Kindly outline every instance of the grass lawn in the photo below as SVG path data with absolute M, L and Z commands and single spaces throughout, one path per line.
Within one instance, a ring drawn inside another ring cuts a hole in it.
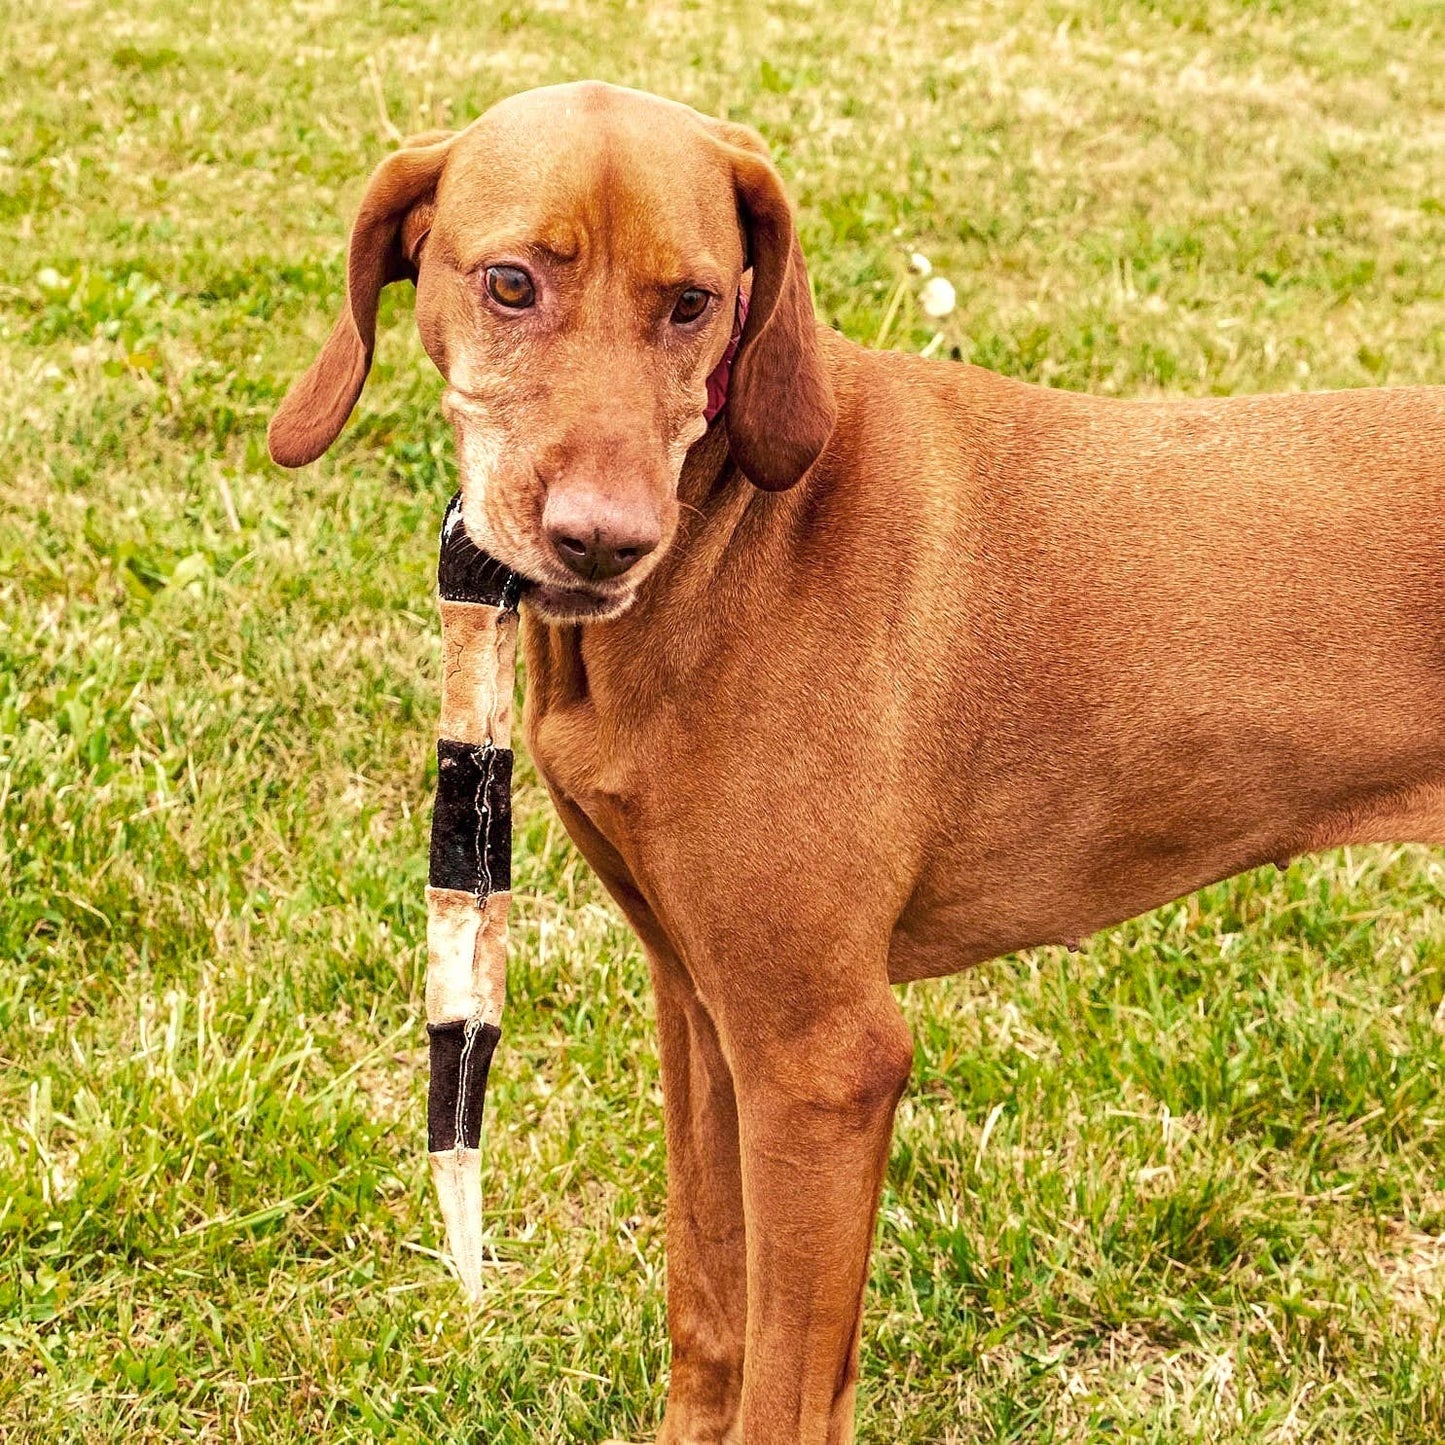
M 340 304 L 345 233 L 365 175 L 400 132 L 465 121 L 513 89 L 590 74 L 655 90 L 760 127 L 794 190 L 821 313 L 864 343 L 953 354 L 1054 386 L 1145 396 L 1445 381 L 1445 12 L 1436 0 L 1028 0 L 415 3 L 5 3 L 0 10 L 0 1231 L 0 1441 L 592 1440 L 647 1437 L 664 1402 L 663 1155 L 651 1007 L 639 952 L 521 765 L 512 998 L 489 1099 L 490 1302 L 473 1320 L 445 1272 L 424 1160 L 423 897 L 439 655 L 430 569 L 452 458 L 403 287 L 386 303 L 377 366 L 354 424 L 323 463 L 286 475 L 264 459 L 263 424 Z M 1445 1036 L 1445 855 L 1402 848 L 1346 852 L 1248 875 L 1091 940 L 1076 957 L 1047 949 L 906 991 L 919 1045 L 915 1084 L 900 1113 L 866 1315 L 860 1435 L 865 1441 L 1414 1441 L 1445 1439 Z M 916 249 L 958 288 L 958 310 L 929 323 L 906 265 Z

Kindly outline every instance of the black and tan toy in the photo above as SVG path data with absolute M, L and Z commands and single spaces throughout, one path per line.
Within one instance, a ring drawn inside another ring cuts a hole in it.
M 441 532 L 438 585 L 442 630 L 442 696 L 437 785 L 427 888 L 428 950 L 426 1005 L 430 1052 L 428 1144 L 432 1175 L 444 1218 L 450 1252 L 469 1298 L 481 1296 L 482 1246 L 480 1135 L 485 1091 L 505 999 L 511 856 L 511 732 L 520 578 L 472 544 L 462 525 L 459 494 L 448 504 Z

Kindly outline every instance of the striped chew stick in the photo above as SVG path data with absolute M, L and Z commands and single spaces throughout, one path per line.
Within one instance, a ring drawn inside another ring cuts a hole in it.
M 473 545 L 462 525 L 459 493 L 448 504 L 441 531 L 438 584 L 442 631 L 442 701 L 437 783 L 427 891 L 428 947 L 426 1003 L 430 1053 L 428 1144 L 432 1175 L 445 1222 L 450 1252 L 470 1300 L 480 1298 L 482 1261 L 480 1137 L 485 1089 L 505 998 L 511 856 L 511 720 L 521 578 Z

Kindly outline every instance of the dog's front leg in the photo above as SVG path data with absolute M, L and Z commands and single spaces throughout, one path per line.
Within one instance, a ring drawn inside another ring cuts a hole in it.
M 672 945 L 618 852 L 559 788 L 552 786 L 552 798 L 569 832 L 626 915 L 644 945 L 654 985 L 662 1071 L 667 1152 L 667 1292 L 672 1355 L 669 1398 L 657 1445 L 735 1445 L 739 1441 L 746 1302 L 746 1264 L 737 1117 L 731 1075 L 711 1018 Z
M 910 1074 L 913 1042 L 886 982 L 858 979 L 853 993 L 810 998 L 801 982 L 785 989 L 764 986 L 749 1005 L 738 999 L 718 1013 L 723 1042 L 731 1062 L 738 1109 L 747 1247 L 747 1320 L 741 1435 L 747 1445 L 835 1445 L 852 1440 L 862 1302 L 880 1187 L 886 1169 L 895 1107 Z M 771 976 L 774 986 L 793 971 L 781 970 Z
M 672 1354 L 669 1399 L 658 1445 L 725 1445 L 739 1441 L 746 1315 L 746 1255 L 737 1119 L 732 1079 L 711 1020 L 681 966 L 665 952 L 648 949 L 656 997 L 667 1143 L 667 1297 Z

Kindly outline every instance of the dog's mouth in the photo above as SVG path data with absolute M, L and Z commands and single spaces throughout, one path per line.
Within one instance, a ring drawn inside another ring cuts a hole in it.
M 529 581 L 522 592 L 522 602 L 542 620 L 551 623 L 573 623 L 608 620 L 621 616 L 633 602 L 634 589 L 626 586 L 573 586 Z
M 621 616 L 631 605 L 636 594 L 636 583 L 631 577 L 592 581 L 569 577 L 565 582 L 538 575 L 546 565 L 538 565 L 535 549 L 522 545 L 512 545 L 509 536 L 496 536 L 484 517 L 468 518 L 465 488 L 463 483 L 462 523 L 473 545 L 512 571 L 521 584 L 520 603 L 542 621 L 553 624 L 605 621 Z M 520 553 L 520 566 L 510 559 Z

